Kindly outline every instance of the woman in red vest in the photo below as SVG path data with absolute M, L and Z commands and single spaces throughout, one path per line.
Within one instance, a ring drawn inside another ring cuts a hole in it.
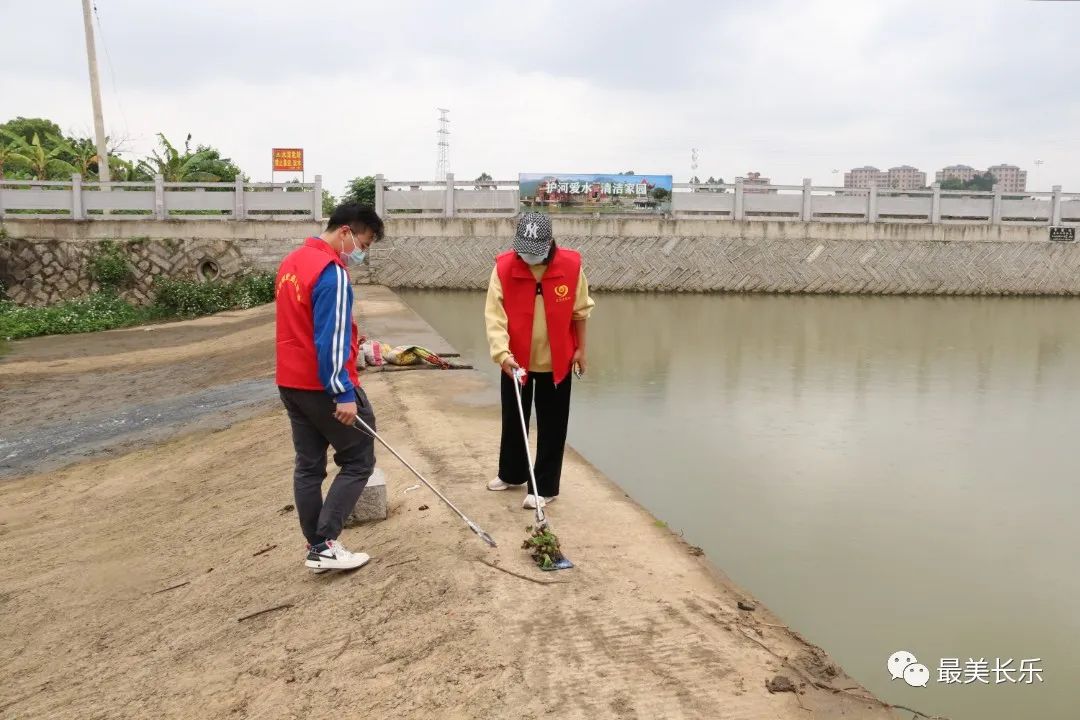
M 593 307 L 579 252 L 555 246 L 549 217 L 541 213 L 525 213 L 517 224 L 512 250 L 499 255 L 490 278 L 485 311 L 488 340 L 493 361 L 501 366 L 502 427 L 498 476 L 488 483 L 488 490 L 499 491 L 529 483 L 529 469 L 512 376 L 517 367 L 526 371 L 521 390 L 526 426 L 535 397 L 538 431 L 538 451 L 534 470 L 539 499 L 528 490 L 522 507 L 531 508 L 551 502 L 558 496 L 570 406 L 571 370 L 583 375 L 586 368 L 586 322 Z

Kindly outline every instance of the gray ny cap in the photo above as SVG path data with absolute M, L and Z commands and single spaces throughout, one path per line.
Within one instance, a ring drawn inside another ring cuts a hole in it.
M 531 265 L 537 265 L 543 262 L 548 256 L 552 239 L 552 228 L 550 218 L 544 213 L 529 212 L 522 215 L 517 224 L 512 249 L 527 263 Z

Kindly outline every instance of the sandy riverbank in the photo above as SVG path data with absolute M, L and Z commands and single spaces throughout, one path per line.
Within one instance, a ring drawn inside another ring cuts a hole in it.
M 858 694 L 858 685 L 761 607 L 751 613 L 736 608 L 747 596 L 573 451 L 568 454 L 561 499 L 550 508 L 551 522 L 578 568 L 560 573 L 538 573 L 520 547 L 529 519 L 516 493 L 488 493 L 498 442 L 497 390 L 475 371 L 369 373 L 364 379 L 382 434 L 501 543 L 489 550 L 425 489 L 403 492 L 416 481 L 381 448 L 378 462 L 389 477 L 390 517 L 384 522 L 347 530 L 342 541 L 373 556 L 372 564 L 352 574 L 311 575 L 302 566 L 302 541 L 291 511 L 289 427 L 276 401 L 260 399 L 222 419 L 187 420 L 166 440 L 128 434 L 118 447 L 51 472 L 20 473 L 0 483 L 0 619 L 0 717 L 343 718 L 889 718 L 879 705 L 813 686 L 808 680 Z M 194 390 L 272 375 L 273 317 L 269 307 L 189 323 L 15 343 L 0 364 L 1 437 L 119 410 L 137 399 L 179 397 Z M 448 346 L 389 290 L 361 287 L 362 333 L 391 342 L 417 342 L 438 351 Z M 779 673 L 792 678 L 805 693 L 769 692 L 765 683 Z M 292 606 L 239 622 L 243 615 L 284 604 Z

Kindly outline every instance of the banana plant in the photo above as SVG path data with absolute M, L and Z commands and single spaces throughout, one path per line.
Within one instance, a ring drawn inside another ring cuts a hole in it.
M 220 180 L 219 176 L 203 170 L 198 166 L 212 158 L 212 152 L 208 150 L 192 152 L 190 148 L 191 133 L 186 137 L 182 154 L 162 133 L 158 133 L 160 149 L 152 152 L 150 156 L 137 164 L 137 171 L 150 177 L 161 175 L 165 182 L 216 182 Z
M 65 149 L 60 146 L 47 149 L 42 145 L 39 136 L 35 133 L 30 142 L 16 134 L 4 129 L 3 134 L 9 138 L 14 149 L 13 159 L 24 164 L 29 170 L 32 176 L 38 180 L 63 179 L 69 179 L 71 175 L 77 172 L 76 166 L 62 159 Z
M 133 182 L 152 181 L 152 177 L 147 175 L 140 169 L 139 165 L 133 161 L 126 160 L 116 155 L 110 155 L 110 171 L 111 177 L 114 182 Z
M 5 177 L 5 172 L 11 168 L 25 168 L 29 166 L 29 161 L 22 155 L 18 151 L 14 143 L 7 143 L 5 144 L 0 141 L 0 178 Z
M 47 138 L 52 146 L 61 148 L 66 161 L 71 163 L 84 179 L 97 179 L 99 159 L 94 141 L 88 138 L 70 140 L 54 135 L 48 135 Z

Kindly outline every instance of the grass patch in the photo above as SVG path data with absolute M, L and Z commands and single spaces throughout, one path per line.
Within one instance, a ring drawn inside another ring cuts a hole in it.
M 99 292 L 85 298 L 67 301 L 54 306 L 42 307 L 21 306 L 9 301 L 0 301 L 0 339 L 13 340 L 44 335 L 67 334 L 99 331 L 134 325 L 147 319 L 146 312 L 132 305 L 112 292 Z
M 195 280 L 162 278 L 155 283 L 155 297 L 152 309 L 161 316 L 188 318 L 234 309 L 246 309 L 274 301 L 275 276 L 270 273 L 259 273 L 238 278 L 227 282 L 217 281 L 203 282 Z
M 124 251 L 114 243 L 107 241 L 102 243 L 89 260 L 89 269 L 92 277 L 104 290 L 117 289 L 127 286 L 134 278 L 134 270 Z
M 139 307 L 122 298 L 112 289 L 103 290 L 86 297 L 46 307 L 32 307 L 19 305 L 0 296 L 0 353 L 4 341 L 47 335 L 93 332 L 132 326 L 149 322 L 196 317 L 232 309 L 244 309 L 271 302 L 274 298 L 274 274 L 258 273 L 227 281 L 200 282 L 195 280 L 162 279 L 154 285 L 154 302 L 149 307 Z

